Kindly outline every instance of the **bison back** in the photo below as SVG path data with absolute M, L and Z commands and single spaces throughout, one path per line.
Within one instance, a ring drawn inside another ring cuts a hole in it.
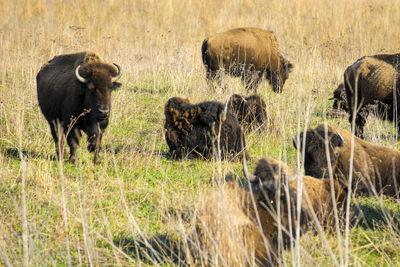
M 279 67 L 280 57 L 279 57 L 277 41 L 275 36 L 272 32 L 256 28 L 237 28 L 221 33 L 216 34 L 208 38 L 207 43 L 207 49 L 206 54 L 210 60 L 209 64 L 215 68 L 223 67 L 227 70 L 239 64 L 248 64 L 253 66 L 257 70 L 264 71 L 267 66 L 276 71 Z

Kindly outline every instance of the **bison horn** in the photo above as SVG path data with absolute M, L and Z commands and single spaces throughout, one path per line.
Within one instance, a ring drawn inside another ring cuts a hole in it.
M 345 143 L 345 141 L 341 134 L 338 132 L 337 134 L 340 139 L 343 143 L 344 145 Z
M 121 78 L 122 74 L 121 68 L 118 64 L 114 63 L 112 64 L 117 68 L 118 72 L 118 73 L 115 78 L 112 79 L 112 82 L 115 82 Z
M 79 72 L 80 66 L 79 64 L 75 71 L 75 75 L 78 80 L 83 83 L 87 83 L 87 80 L 81 76 L 80 76 Z
M 251 182 L 257 181 L 256 180 L 257 178 L 258 177 L 250 173 L 247 166 L 246 153 L 244 153 L 243 156 L 243 163 L 242 161 L 243 167 L 243 171 L 245 178 L 249 180 Z
M 231 96 L 229 96 L 228 100 L 225 102 L 223 110 L 220 116 L 221 123 L 222 122 L 226 120 L 226 115 L 228 111 L 228 107 L 230 102 Z
M 338 100 L 338 98 L 334 97 L 332 97 L 327 100 Z

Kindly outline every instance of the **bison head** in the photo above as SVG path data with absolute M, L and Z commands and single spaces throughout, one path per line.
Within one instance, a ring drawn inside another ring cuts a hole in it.
M 339 110 L 348 111 L 346 96 L 345 87 L 343 83 L 341 83 L 335 90 L 332 98 L 329 98 L 329 100 L 334 100 L 333 107 L 334 110 Z
M 334 168 L 337 156 L 337 149 L 344 146 L 345 142 L 342 136 L 335 130 L 332 127 L 322 124 L 316 128 L 296 135 L 293 139 L 293 143 L 294 147 L 303 153 L 304 150 L 304 162 L 305 174 L 311 176 L 319 178 L 329 178 L 327 171 L 328 169 L 328 164 Z M 326 143 L 329 149 L 328 154 L 326 151 Z M 328 160 L 327 155 L 329 155 L 329 163 Z
M 78 66 L 75 71 L 75 75 L 78 81 L 85 85 L 85 108 L 90 110 L 93 117 L 101 124 L 107 125 L 110 112 L 111 102 L 111 92 L 122 85 L 117 80 L 121 77 L 122 73 L 120 68 L 117 64 L 111 65 L 98 62 L 93 63 L 88 63 Z

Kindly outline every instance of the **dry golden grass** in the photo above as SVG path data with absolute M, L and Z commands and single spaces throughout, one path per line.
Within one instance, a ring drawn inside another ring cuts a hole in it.
M 252 26 L 275 31 L 282 52 L 295 66 L 280 95 L 274 94 L 265 80 L 257 91 L 267 103 L 269 113 L 276 125 L 274 130 L 261 134 L 254 132 L 246 136 L 252 163 L 266 155 L 282 159 L 295 170 L 297 156 L 290 139 L 306 124 L 313 126 L 327 119 L 325 114 L 332 104 L 327 100 L 342 78 L 344 68 L 362 56 L 380 53 L 395 53 L 399 51 L 400 21 L 400 2 L 396 0 L 316 0 L 192 1 L 148 1 L 106 0 L 86 1 L 2 0 L 0 4 L 0 258 L 5 265 L 133 265 L 144 264 L 122 245 L 140 237 L 167 234 L 183 240 L 182 232 L 190 233 L 190 225 L 166 214 L 196 209 L 199 196 L 216 187 L 227 172 L 241 173 L 240 164 L 216 161 L 168 161 L 164 155 L 168 150 L 163 137 L 163 105 L 171 96 L 185 96 L 196 102 L 206 100 L 224 101 L 230 93 L 245 93 L 238 79 L 226 78 L 227 91 L 218 90 L 214 94 L 208 91 L 200 50 L 203 39 L 212 34 L 236 27 Z M 41 66 L 55 55 L 85 50 L 95 51 L 106 61 L 115 62 L 123 67 L 122 88 L 113 93 L 113 104 L 110 124 L 103 139 L 100 165 L 94 166 L 83 139 L 78 153 L 79 161 L 75 167 L 65 162 L 60 164 L 53 160 L 54 147 L 48 126 L 37 105 L 35 77 Z M 351 265 L 400 265 L 400 253 L 398 223 L 380 218 L 384 227 L 359 227 L 350 231 L 348 258 Z M 285 253 L 284 264 L 321 265 L 344 264 L 346 256 L 340 251 L 344 244 L 334 236 L 327 236 L 327 240 L 311 233 L 302 237 L 297 250 Z M 365 129 L 368 140 L 398 149 L 396 131 L 391 123 L 370 119 Z M 399 206 L 391 201 L 368 199 L 358 205 L 378 208 L 382 205 L 398 212 Z M 351 128 L 346 117 L 327 120 L 340 127 Z

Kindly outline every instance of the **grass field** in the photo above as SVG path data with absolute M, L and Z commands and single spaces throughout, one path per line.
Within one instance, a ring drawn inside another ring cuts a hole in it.
M 201 41 L 209 35 L 235 27 L 248 26 L 264 28 L 275 32 L 283 55 L 295 65 L 280 95 L 273 93 L 266 80 L 259 85 L 258 92 L 267 104 L 267 111 L 275 127 L 264 133 L 253 132 L 246 135 L 251 169 L 257 160 L 267 155 L 282 160 L 296 171 L 297 155 L 291 141 L 295 133 L 306 127 L 313 127 L 324 121 L 339 127 L 350 129 L 347 116 L 329 117 L 332 104 L 328 99 L 342 78 L 344 69 L 362 56 L 380 53 L 397 53 L 400 49 L 400 2 L 396 0 L 298 0 L 211 1 L 177 0 L 154 1 L 102 0 L 87 1 L 1 0 L 0 5 L 0 197 L 0 257 L 2 264 L 10 266 L 77 265 L 145 265 L 152 262 L 137 260 L 134 251 L 127 248 L 132 240 L 167 235 L 181 240 L 191 228 L 175 215 L 196 209 L 204 195 L 217 188 L 227 173 L 242 175 L 240 163 L 192 160 L 172 161 L 166 158 L 168 150 L 163 134 L 163 105 L 172 96 L 183 96 L 195 103 L 206 100 L 225 101 L 231 93 L 246 93 L 237 78 L 226 78 L 226 91 L 209 92 L 200 53 Z M 86 141 L 82 138 L 76 165 L 54 160 L 54 147 L 49 128 L 37 104 L 35 77 L 41 66 L 55 55 L 80 51 L 96 51 L 105 61 L 118 63 L 123 68 L 122 87 L 113 93 L 111 119 L 102 142 L 101 163 L 93 166 L 93 155 L 86 150 Z M 325 266 L 349 264 L 355 266 L 400 266 L 399 201 L 392 199 L 371 197 L 353 200 L 353 208 L 367 216 L 348 235 L 348 251 L 343 252 L 346 238 L 326 233 L 326 241 L 319 235 L 305 234 L 300 241 L 301 250 L 285 251 L 285 265 Z M 380 121 L 370 116 L 365 129 L 367 138 L 370 142 L 398 149 L 397 134 L 392 123 Z M 175 265 L 168 261 L 165 266 Z

